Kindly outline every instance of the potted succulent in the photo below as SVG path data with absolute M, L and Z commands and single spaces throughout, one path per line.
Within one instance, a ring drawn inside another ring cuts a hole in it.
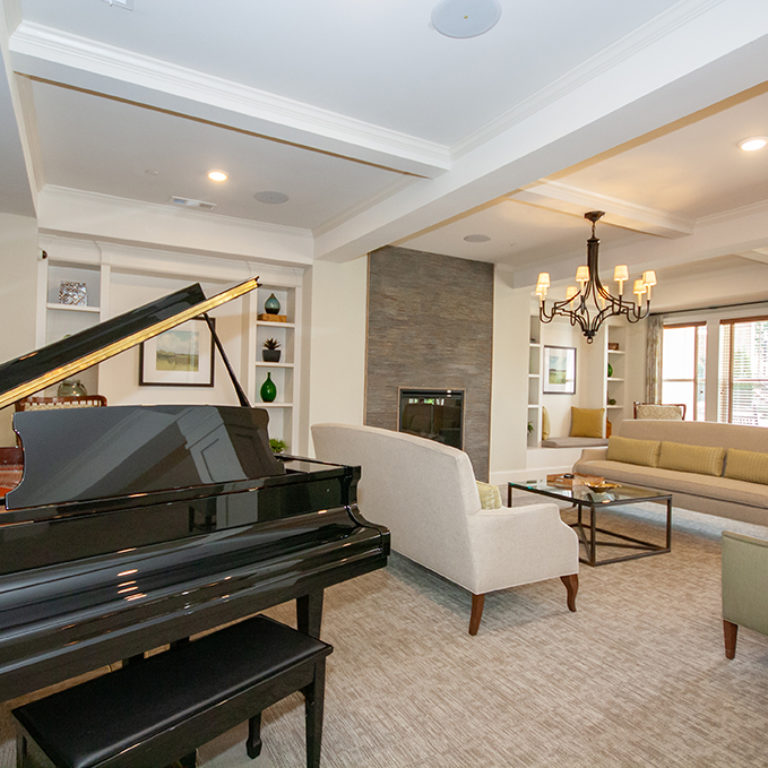
M 269 442 L 271 450 L 276 454 L 280 454 L 284 452 L 287 448 L 287 444 L 283 440 L 271 438 Z
M 279 362 L 281 354 L 280 345 L 279 341 L 274 338 L 268 338 L 264 341 L 262 353 L 263 361 L 268 362 Z

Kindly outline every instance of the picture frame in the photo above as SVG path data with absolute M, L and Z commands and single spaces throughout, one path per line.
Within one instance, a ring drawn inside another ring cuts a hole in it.
M 214 387 L 214 346 L 213 337 L 204 318 L 194 318 L 153 338 L 141 343 L 139 355 L 139 386 L 181 386 Z
M 545 394 L 575 394 L 576 386 L 576 347 L 544 346 L 543 386 L 541 391 Z

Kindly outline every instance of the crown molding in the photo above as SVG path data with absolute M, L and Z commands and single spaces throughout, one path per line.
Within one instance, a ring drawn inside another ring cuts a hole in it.
M 15 69 L 21 74 L 75 87 L 100 91 L 114 97 L 136 100 L 136 87 L 146 103 L 176 111 L 176 102 L 169 104 L 158 103 L 155 94 L 164 94 L 187 105 L 190 118 L 211 119 L 212 113 L 218 113 L 221 122 L 277 139 L 387 167 L 397 172 L 431 176 L 449 169 L 451 164 L 449 147 L 235 82 L 28 21 L 23 21 L 10 37 L 9 45 Z

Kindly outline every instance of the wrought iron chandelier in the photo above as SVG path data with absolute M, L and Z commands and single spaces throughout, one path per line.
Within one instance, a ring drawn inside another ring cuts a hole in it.
M 587 241 L 587 264 L 577 267 L 576 280 L 580 287 L 568 286 L 565 300 L 554 301 L 548 311 L 546 305 L 546 295 L 550 285 L 550 275 L 546 271 L 539 274 L 536 287 L 536 294 L 540 300 L 539 315 L 542 322 L 549 323 L 557 316 L 567 318 L 573 326 L 578 325 L 590 344 L 594 338 L 602 323 L 611 316 L 623 316 L 632 324 L 648 316 L 650 310 L 651 288 L 657 283 L 654 270 L 643 271 L 642 278 L 634 280 L 633 289 L 636 301 L 623 300 L 624 283 L 629 280 L 628 266 L 620 265 L 615 267 L 613 279 L 618 285 L 618 296 L 614 296 L 603 286 L 598 273 L 598 256 L 599 240 L 595 234 L 596 223 L 604 214 L 603 210 L 584 213 L 585 218 L 592 222 L 592 235 Z

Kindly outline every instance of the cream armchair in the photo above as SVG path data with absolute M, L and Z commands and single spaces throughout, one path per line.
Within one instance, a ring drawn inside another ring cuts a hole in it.
M 559 576 L 567 588 L 567 606 L 574 612 L 578 580 L 578 541 L 575 532 L 562 522 L 557 507 L 548 502 L 515 508 L 482 509 L 472 466 L 468 455 L 462 451 L 420 437 L 372 427 L 337 424 L 317 424 L 311 428 L 317 457 L 322 460 L 362 467 L 358 498 L 361 510 L 366 517 L 389 527 L 394 550 L 470 591 L 472 598 L 469 634 L 476 634 L 480 624 L 486 593 Z
M 768 540 L 760 539 L 725 531 L 722 535 L 722 608 L 724 635 L 725 654 L 728 659 L 733 659 L 735 655 L 738 627 L 743 626 L 768 635 Z

